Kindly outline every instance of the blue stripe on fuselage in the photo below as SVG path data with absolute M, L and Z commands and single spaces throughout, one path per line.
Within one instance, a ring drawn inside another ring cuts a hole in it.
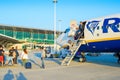
M 120 40 L 111 40 L 109 41 L 104 41 L 96 42 L 92 42 L 88 43 L 88 46 L 87 44 L 83 45 L 80 45 L 82 46 L 78 49 L 81 51 L 88 52 L 120 52 Z

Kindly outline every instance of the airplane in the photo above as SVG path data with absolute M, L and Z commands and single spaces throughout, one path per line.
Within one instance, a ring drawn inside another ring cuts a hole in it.
M 120 52 L 120 14 L 114 14 L 116 15 L 104 16 L 106 17 L 97 18 L 85 21 L 84 32 L 83 30 L 84 34 L 84 37 L 79 40 L 81 40 L 85 42 L 82 44 L 81 45 L 78 50 L 78 51 L 83 52 L 89 52 L 93 53 L 97 52 L 95 53 L 102 52 Z M 73 41 L 74 34 L 71 38 L 71 36 L 69 37 L 68 35 L 70 31 L 71 33 L 72 28 L 71 30 L 71 26 L 70 28 L 67 28 L 64 33 L 61 34 L 57 39 L 57 44 L 61 46 L 62 46 L 67 43 L 67 41 L 71 39 L 73 42 L 74 40 Z

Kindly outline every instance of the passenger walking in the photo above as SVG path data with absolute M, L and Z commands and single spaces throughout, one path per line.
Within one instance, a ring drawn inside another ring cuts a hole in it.
M 71 47 L 68 46 L 63 49 L 61 51 L 62 55 L 61 53 L 61 56 L 63 60 L 67 55 L 71 55 L 71 50 L 68 49 Z
M 23 50 L 23 51 L 21 55 L 22 61 L 22 66 L 25 66 L 26 62 L 28 62 L 29 58 L 28 57 L 28 52 L 26 48 L 24 49 Z
M 3 47 L 4 46 L 0 45 L 0 61 L 3 67 L 4 61 L 4 52 Z
M 8 65 L 9 63 L 10 61 L 13 66 L 14 64 L 13 59 L 14 59 L 16 55 L 14 49 L 14 47 L 11 47 L 9 50 L 8 54 L 6 54 L 6 60 L 5 65 Z
M 80 21 L 79 28 L 80 31 L 82 32 L 84 29 L 84 23 Z
M 41 60 L 41 65 L 44 70 L 45 67 L 44 60 L 45 56 L 45 52 L 43 47 L 40 47 Z
M 75 41 L 76 40 L 80 38 L 83 38 L 84 36 L 84 27 L 86 22 L 80 22 L 79 28 L 77 30 L 74 37 Z
M 19 54 L 17 45 L 14 50 L 16 55 L 15 54 L 15 58 L 13 60 L 14 64 L 17 64 L 17 61 Z
M 12 58 L 13 58 L 12 62 L 15 58 L 16 54 L 14 50 L 14 47 L 10 47 L 12 48 L 9 50 L 9 57 Z M 13 63 L 14 65 L 14 62 Z
M 13 55 L 12 57 L 10 53 L 8 53 L 4 56 L 6 57 L 5 65 L 8 65 L 11 61 L 11 65 L 13 65 L 14 64 L 13 59 Z

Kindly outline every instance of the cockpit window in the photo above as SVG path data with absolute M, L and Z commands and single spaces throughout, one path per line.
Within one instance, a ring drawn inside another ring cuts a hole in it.
M 66 33 L 70 31 L 70 28 L 68 28 L 63 32 Z

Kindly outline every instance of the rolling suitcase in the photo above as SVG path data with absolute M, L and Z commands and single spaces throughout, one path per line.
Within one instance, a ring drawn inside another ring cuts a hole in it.
M 32 67 L 32 66 L 31 62 L 26 62 L 25 65 L 26 70 L 27 69 L 31 69 Z

